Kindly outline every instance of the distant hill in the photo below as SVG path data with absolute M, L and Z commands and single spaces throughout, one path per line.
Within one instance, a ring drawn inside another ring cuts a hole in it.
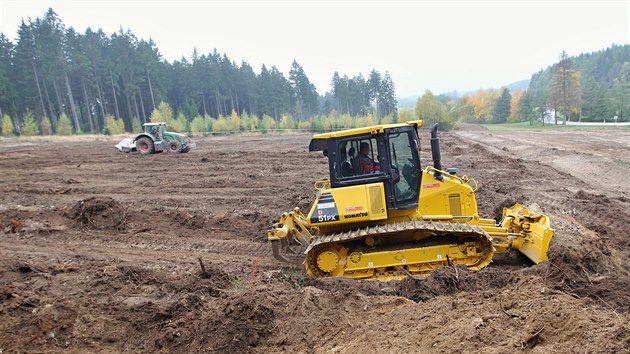
M 630 45 L 614 45 L 606 49 L 590 53 L 584 53 L 577 56 L 570 57 L 576 70 L 581 72 L 584 78 L 589 78 L 593 80 L 604 87 L 612 88 L 615 78 L 618 78 L 622 67 L 624 63 L 630 61 Z M 532 75 L 529 87 L 531 89 L 535 89 L 543 83 L 548 83 L 550 80 L 556 65 L 555 63 Z
M 530 79 L 525 79 L 523 80 L 517 81 L 507 85 L 506 86 L 511 93 L 512 93 L 518 90 L 524 90 L 528 89 L 530 83 Z
M 604 119 L 610 119 L 616 115 L 620 115 L 620 119 L 624 120 L 630 117 L 628 113 L 630 108 L 627 89 L 619 88 L 619 82 L 629 82 L 630 76 L 628 69 L 630 62 L 630 44 L 625 45 L 614 45 L 610 47 L 596 52 L 579 54 L 570 58 L 574 69 L 581 73 L 583 104 L 580 118 L 584 121 L 600 121 Z M 533 74 L 528 89 L 528 94 L 531 98 L 533 106 L 540 106 L 545 107 L 548 99 L 548 87 L 556 68 L 555 63 L 545 69 Z
M 399 109 L 402 108 L 415 108 L 416 103 L 419 97 L 420 96 L 412 96 L 410 97 L 402 97 L 397 98 L 398 102 L 397 106 Z

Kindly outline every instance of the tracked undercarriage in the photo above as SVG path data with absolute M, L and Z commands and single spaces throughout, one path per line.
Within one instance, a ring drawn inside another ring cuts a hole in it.
M 297 209 L 282 216 L 286 224 L 278 224 L 270 232 L 270 239 L 289 230 L 286 237 L 271 241 L 275 257 L 282 261 L 304 263 L 308 275 L 319 277 L 335 276 L 359 279 L 382 280 L 400 279 L 409 276 L 426 276 L 437 267 L 461 265 L 475 272 L 491 263 L 494 254 L 504 252 L 512 247 L 534 255 L 540 247 L 547 248 L 549 243 L 543 245 L 543 239 L 530 230 L 534 227 L 548 227 L 546 217 L 539 214 L 523 215 L 524 208 L 518 204 L 504 211 L 507 228 L 500 225 L 495 225 L 492 220 L 484 219 L 472 220 L 475 224 L 469 222 L 418 220 L 397 222 L 314 236 L 307 231 L 306 225 L 294 226 L 305 221 L 305 216 Z M 306 246 L 297 251 L 289 246 L 293 243 Z M 543 259 L 535 259 L 536 264 Z M 290 228 L 283 225 L 292 225 Z
M 490 236 L 482 229 L 466 223 L 422 221 L 409 221 L 369 227 L 314 238 L 306 251 L 306 267 L 308 274 L 318 276 L 340 276 L 365 279 L 386 279 L 398 278 L 408 275 L 425 275 L 439 266 L 461 264 L 472 270 L 477 270 L 490 263 L 493 253 L 493 248 Z

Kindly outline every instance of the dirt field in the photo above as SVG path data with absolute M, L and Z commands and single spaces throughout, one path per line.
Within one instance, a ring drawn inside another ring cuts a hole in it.
M 550 251 L 550 262 L 533 266 L 516 253 L 508 253 L 480 272 L 455 274 L 446 268 L 427 279 L 380 283 L 331 279 L 314 280 L 272 259 L 264 231 L 281 213 L 297 206 L 307 210 L 314 197 L 312 182 L 328 173 L 323 156 L 306 152 L 310 135 L 255 135 L 195 138 L 198 148 L 187 154 L 141 156 L 114 152 L 115 141 L 38 143 L 0 141 L 0 352 L 302 352 L 306 353 L 387 352 L 465 352 L 498 353 L 525 351 L 538 353 L 630 352 L 630 261 L 630 130 L 550 132 L 491 132 L 482 128 L 465 127 L 455 132 L 442 134 L 442 163 L 476 179 L 480 186 L 477 196 L 482 216 L 493 217 L 500 206 L 517 201 L 539 208 L 550 216 L 556 232 Z M 429 164 L 428 131 L 423 131 L 423 164 Z

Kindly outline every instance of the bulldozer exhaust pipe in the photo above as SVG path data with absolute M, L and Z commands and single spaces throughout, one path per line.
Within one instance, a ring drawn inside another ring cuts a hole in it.
M 431 129 L 431 140 L 430 140 L 432 155 L 433 163 L 433 167 L 437 170 L 442 170 L 441 159 L 440 147 L 439 142 L 439 138 L 437 137 L 438 123 L 435 123 Z M 436 170 L 434 178 L 441 181 L 443 178 L 440 172 Z

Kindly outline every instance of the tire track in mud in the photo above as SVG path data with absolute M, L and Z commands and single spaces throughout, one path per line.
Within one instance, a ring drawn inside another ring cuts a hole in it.
M 592 141 L 588 136 L 599 132 L 587 132 L 571 131 L 554 134 L 547 132 L 540 132 L 538 139 L 530 133 L 519 132 L 509 133 L 469 131 L 456 131 L 457 135 L 480 144 L 484 144 L 486 148 L 501 156 L 515 156 L 548 166 L 567 174 L 584 182 L 590 187 L 583 187 L 594 190 L 605 190 L 607 194 L 614 196 L 623 195 L 630 196 L 630 187 L 625 181 L 630 172 L 630 158 L 624 156 L 628 148 L 622 145 L 621 141 L 626 137 L 630 140 L 630 135 L 624 131 L 614 132 L 620 136 L 608 135 L 608 139 L 601 138 L 599 143 Z
M 20 237 L 0 242 L 2 250 L 0 254 L 7 258 L 14 254 L 20 254 L 24 257 L 37 259 L 43 257 L 73 259 L 80 254 L 86 254 L 102 259 L 124 260 L 128 262 L 137 262 L 141 260 L 145 265 L 149 265 L 157 259 L 168 259 L 171 263 L 176 264 L 185 260 L 195 263 L 196 258 L 201 256 L 213 263 L 213 255 L 221 255 L 220 260 L 239 261 L 244 256 L 251 258 L 262 257 L 271 258 L 271 248 L 265 243 L 258 243 L 235 240 L 210 240 L 206 243 L 173 243 L 157 240 L 147 240 L 131 242 L 93 238 L 63 240 L 63 248 L 55 246 L 61 240 L 54 238 L 43 238 L 31 235 L 27 241 Z
M 207 242 L 199 243 L 181 243 L 181 242 L 170 244 L 158 241 L 153 242 L 147 241 L 127 243 L 119 243 L 117 248 L 132 248 L 161 251 L 188 251 L 234 255 L 259 256 L 271 256 L 271 251 L 270 246 L 265 243 L 254 242 L 230 239 L 226 240 L 209 239 Z

